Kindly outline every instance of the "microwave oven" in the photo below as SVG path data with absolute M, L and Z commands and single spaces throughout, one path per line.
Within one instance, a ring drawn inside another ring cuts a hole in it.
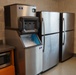
M 38 32 L 39 24 L 38 17 L 31 17 L 27 16 L 29 17 L 25 16 L 27 17 L 23 16 L 25 17 L 20 17 L 19 20 L 19 27 L 18 27 L 21 32 L 24 33 L 37 32 Z
M 11 56 L 11 53 L 9 52 L 3 52 L 5 53 L 0 53 L 0 68 L 3 68 L 10 65 L 11 63 L 11 58 L 10 60 Z

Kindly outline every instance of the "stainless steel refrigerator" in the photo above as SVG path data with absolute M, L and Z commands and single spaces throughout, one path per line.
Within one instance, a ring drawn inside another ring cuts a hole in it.
M 60 13 L 60 48 L 59 53 L 60 61 L 64 61 L 68 59 L 73 56 L 74 46 L 74 14 L 72 13 Z
M 39 33 L 38 34 L 43 44 L 43 72 L 53 67 L 58 64 L 59 60 L 59 13 L 57 12 L 49 12 L 43 11 L 41 12 L 37 12 L 37 14 L 36 14 L 39 18 L 40 24 L 39 29 Z

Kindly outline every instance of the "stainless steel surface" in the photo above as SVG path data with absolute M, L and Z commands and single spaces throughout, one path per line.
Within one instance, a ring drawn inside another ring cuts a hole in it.
M 34 11 L 32 10 L 37 8 L 35 6 L 31 6 L 19 5 L 13 5 L 15 6 L 11 6 L 10 8 L 11 12 L 10 10 L 11 14 L 11 28 L 18 28 L 18 23 L 19 17 L 24 16 L 35 16 L 36 14 L 36 12 L 32 12 Z M 21 7 L 24 9 L 19 9 Z M 14 11 L 16 12 L 13 12 Z
M 45 47 L 43 55 L 43 71 L 45 71 L 54 66 L 59 62 L 58 57 L 59 59 L 59 33 L 57 34 L 49 35 L 45 36 Z M 44 45 L 44 36 L 42 36 L 42 42 Z
M 74 19 L 75 15 L 72 13 L 63 13 L 64 22 L 63 20 L 64 23 L 62 24 L 65 25 L 65 31 L 69 30 L 73 30 L 74 28 L 74 23 L 75 17 Z M 63 27 L 63 32 L 64 30 L 64 25 Z
M 21 35 L 20 37 L 24 45 L 25 48 L 25 63 L 26 63 L 25 67 L 26 67 L 26 75 L 36 75 L 42 72 L 42 57 L 43 57 L 43 51 L 42 50 L 43 50 L 43 48 L 42 45 L 39 46 L 37 46 L 37 44 L 31 40 L 31 36 L 32 34 Z M 39 38 L 38 38 L 39 39 Z M 40 41 L 40 40 L 39 41 Z M 41 43 L 40 43 L 41 44 Z M 27 49 L 26 49 L 27 48 Z
M 37 12 L 37 16 L 39 17 L 40 21 L 39 38 L 40 37 L 41 38 L 43 45 L 43 72 L 51 68 L 57 64 L 58 64 L 59 60 L 59 13 L 57 12 L 47 12 L 49 11 L 45 12 L 47 11 L 43 11 L 41 12 Z M 55 34 L 52 34 L 53 33 Z
M 42 22 L 42 35 L 53 33 L 59 32 L 59 13 L 57 12 L 41 12 L 41 17 L 43 21 Z M 44 31 L 45 29 L 45 33 Z
M 0 60 L 1 61 L 3 61 L 4 63 L 2 64 L 0 64 L 0 68 L 3 68 L 10 65 L 11 63 L 12 62 L 5 63 L 5 62 L 5 60 L 4 59 Z M 4 57 L 5 58 L 4 56 L 6 55 L 10 55 L 10 52 L 6 52 L 4 53 L 0 53 L 0 57 Z M 7 58 L 7 57 L 6 56 L 6 58 Z
M 65 32 L 66 34 L 65 25 L 65 19 L 63 17 L 63 28 L 64 34 L 63 35 L 62 44 L 65 44 Z
M 16 7 L 17 11 L 17 15 L 18 17 L 23 16 L 35 16 L 36 14 L 36 10 L 35 13 L 33 9 L 37 10 L 36 9 L 36 6 L 31 6 L 21 5 L 17 5 Z M 20 6 L 22 8 L 23 6 L 23 11 L 22 9 L 20 10 L 19 11 Z
M 72 13 L 61 13 L 62 19 L 61 23 L 60 28 L 62 29 L 60 35 L 62 36 L 62 40 L 59 41 L 63 43 L 60 44 L 60 53 L 61 51 L 60 55 L 61 59 L 60 57 L 60 61 L 64 61 L 71 57 L 72 57 L 74 50 L 74 25 L 75 15 Z M 61 27 L 62 27 L 63 28 L 61 28 Z M 62 33 L 62 31 L 63 31 L 63 32 Z M 61 37 L 60 36 L 60 38 L 61 38 Z
M 68 31 L 70 32 L 66 32 L 65 35 L 65 42 L 63 46 L 62 44 L 62 61 L 63 61 L 69 58 L 73 55 L 74 47 L 74 31 Z M 64 33 L 63 34 L 64 36 Z
M 20 17 L 19 20 L 19 30 L 23 33 L 27 33 L 38 32 L 38 28 L 39 24 L 38 17 L 34 17 L 28 16 L 30 17 Z
M 25 35 L 20 35 L 20 37 L 23 43 L 26 48 L 29 47 L 36 46 L 36 43 L 31 40 L 31 35 L 33 34 L 27 34 Z
M 41 41 L 39 39 L 37 35 L 35 34 L 37 37 L 35 37 L 32 41 L 32 34 L 28 34 L 24 35 L 20 35 L 20 37 L 23 43 L 25 48 L 31 47 L 34 46 L 41 45 Z M 35 41 L 36 38 L 39 40 L 36 40 L 40 43 L 38 45 Z
M 26 59 L 25 57 L 26 67 L 26 75 L 36 75 L 40 73 L 41 71 L 42 73 L 42 60 L 43 54 L 42 56 L 43 52 L 42 49 L 42 45 L 40 46 L 34 47 L 26 49 L 25 51 L 25 55 Z
M 35 17 L 36 11 L 36 7 L 34 6 L 19 5 L 11 5 L 9 8 L 7 7 L 8 8 L 7 13 L 9 9 L 10 13 L 9 11 L 9 18 L 7 21 L 7 17 L 5 22 L 7 23 L 7 25 L 10 29 L 9 31 L 8 29 L 5 31 L 6 43 L 12 45 L 16 47 L 15 55 L 16 57 L 15 56 L 16 68 L 16 75 L 35 75 L 41 72 L 42 70 L 42 46 L 40 43 L 39 46 L 32 47 L 28 48 L 25 47 L 24 43 L 21 38 L 18 30 L 18 24 L 19 26 L 18 22 L 19 24 L 19 18 L 22 17 L 28 16 L 31 17 L 31 16 Z M 12 27 L 14 30 L 11 30 Z M 25 35 L 27 34 L 22 34 Z M 10 21 L 11 19 L 11 23 Z M 9 22 L 9 26 L 8 24 Z
M 36 16 L 36 6 L 32 6 L 24 5 L 16 4 L 14 5 L 9 5 L 5 6 L 4 12 L 5 14 L 5 25 L 9 26 L 10 28 L 14 28 L 18 29 L 18 26 L 19 18 L 25 16 Z M 8 17 L 8 18 L 7 19 L 7 17 Z M 6 23 L 7 23 L 7 24 L 6 25 Z

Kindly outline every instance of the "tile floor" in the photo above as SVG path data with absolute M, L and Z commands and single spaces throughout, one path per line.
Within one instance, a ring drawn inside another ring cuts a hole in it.
M 76 57 L 74 57 L 62 63 L 60 63 L 55 67 L 48 71 L 42 74 L 43 75 L 76 75 Z

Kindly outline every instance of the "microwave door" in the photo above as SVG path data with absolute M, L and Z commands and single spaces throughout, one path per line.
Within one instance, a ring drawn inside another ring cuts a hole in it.
M 10 59 L 11 61 L 10 56 L 11 58 L 10 53 L 11 52 L 7 52 L 5 53 L 1 53 L 0 56 L 0 68 L 2 68 L 10 65 L 11 64 Z

